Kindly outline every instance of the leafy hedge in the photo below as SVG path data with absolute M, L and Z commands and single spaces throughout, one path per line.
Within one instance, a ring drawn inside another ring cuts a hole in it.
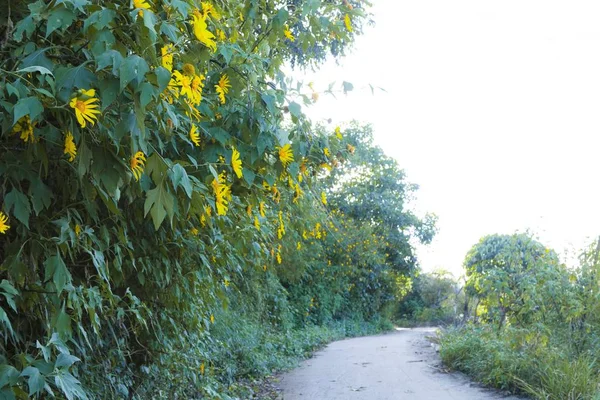
M 347 161 L 362 142 L 339 128 L 313 127 L 302 113 L 302 106 L 316 102 L 319 94 L 293 81 L 282 72 L 283 65 L 316 66 L 328 56 L 342 56 L 367 19 L 367 1 L 264 0 L 199 2 L 194 0 L 151 0 L 113 1 L 73 0 L 35 1 L 11 0 L 0 15 L 5 34 L 0 44 L 0 261 L 0 347 L 0 393 L 4 398 L 54 396 L 73 398 L 147 398 L 164 392 L 183 397 L 218 396 L 218 390 L 207 383 L 213 349 L 220 344 L 212 329 L 221 309 L 229 305 L 253 313 L 255 322 L 282 331 L 313 321 L 319 323 L 350 315 L 349 310 L 360 309 L 360 317 L 370 319 L 394 299 L 393 277 L 386 273 L 385 232 L 366 217 L 344 216 L 328 204 L 328 193 L 335 193 L 335 183 L 322 179 Z M 415 218 L 399 222 L 395 240 L 408 250 L 411 229 L 422 223 Z M 353 252 L 354 259 L 341 263 L 343 249 L 357 242 L 372 249 L 371 260 Z M 359 296 L 351 298 L 353 280 L 365 282 Z M 404 272 L 415 266 L 414 257 L 407 259 Z M 377 303 L 371 303 L 369 294 L 380 291 Z M 396 188 L 403 197 L 404 185 Z

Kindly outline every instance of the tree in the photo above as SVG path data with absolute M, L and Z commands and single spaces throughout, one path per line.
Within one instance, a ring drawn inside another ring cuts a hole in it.
M 522 322 L 531 318 L 533 314 L 541 309 L 543 305 L 540 287 L 560 273 L 561 269 L 557 254 L 527 234 L 501 235 L 496 234 L 483 237 L 468 253 L 464 262 L 467 278 L 467 289 L 474 292 L 485 308 L 485 315 L 491 320 L 496 321 L 501 328 L 506 318 L 513 319 Z

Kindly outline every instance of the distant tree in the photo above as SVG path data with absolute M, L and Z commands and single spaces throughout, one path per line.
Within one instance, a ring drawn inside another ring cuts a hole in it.
M 482 317 L 497 322 L 500 328 L 508 317 L 519 322 L 524 322 L 532 318 L 532 314 L 543 308 L 544 292 L 539 288 L 557 276 L 561 269 L 557 254 L 527 234 L 500 235 L 494 234 L 482 238 L 467 254 L 464 264 L 466 271 L 468 292 L 477 295 L 484 310 Z

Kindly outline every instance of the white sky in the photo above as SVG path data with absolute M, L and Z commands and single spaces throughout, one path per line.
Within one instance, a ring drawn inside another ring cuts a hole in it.
M 600 1 L 509 0 L 374 0 L 375 26 L 357 41 L 354 51 L 338 65 L 330 63 L 305 79 L 315 81 L 315 90 L 324 90 L 330 82 L 351 81 L 357 89 L 372 84 L 387 89 L 374 95 L 367 88 L 336 99 L 323 95 L 307 112 L 313 119 L 332 118 L 333 124 L 354 119 L 373 124 L 377 143 L 406 170 L 409 180 L 421 186 L 416 204 L 419 210 L 434 212 L 439 216 L 439 235 L 428 248 L 418 250 L 422 267 L 427 271 L 441 266 L 460 275 L 465 252 L 485 234 L 532 230 L 542 242 L 560 252 L 566 248 L 580 248 L 600 232 L 600 163 L 597 156 L 600 148 Z

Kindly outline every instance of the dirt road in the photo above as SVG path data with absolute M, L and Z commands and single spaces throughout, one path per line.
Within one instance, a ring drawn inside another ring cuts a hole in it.
M 283 400 L 354 400 L 487 400 L 494 399 L 517 400 L 517 397 L 507 397 L 492 391 L 483 389 L 472 383 L 463 375 L 443 373 L 438 368 L 440 364 L 439 357 L 426 337 L 435 334 L 432 328 L 419 328 L 417 329 L 402 329 L 390 334 L 350 339 L 334 342 L 318 353 L 311 359 L 304 361 L 300 367 L 282 376 L 279 385 L 283 390 Z

